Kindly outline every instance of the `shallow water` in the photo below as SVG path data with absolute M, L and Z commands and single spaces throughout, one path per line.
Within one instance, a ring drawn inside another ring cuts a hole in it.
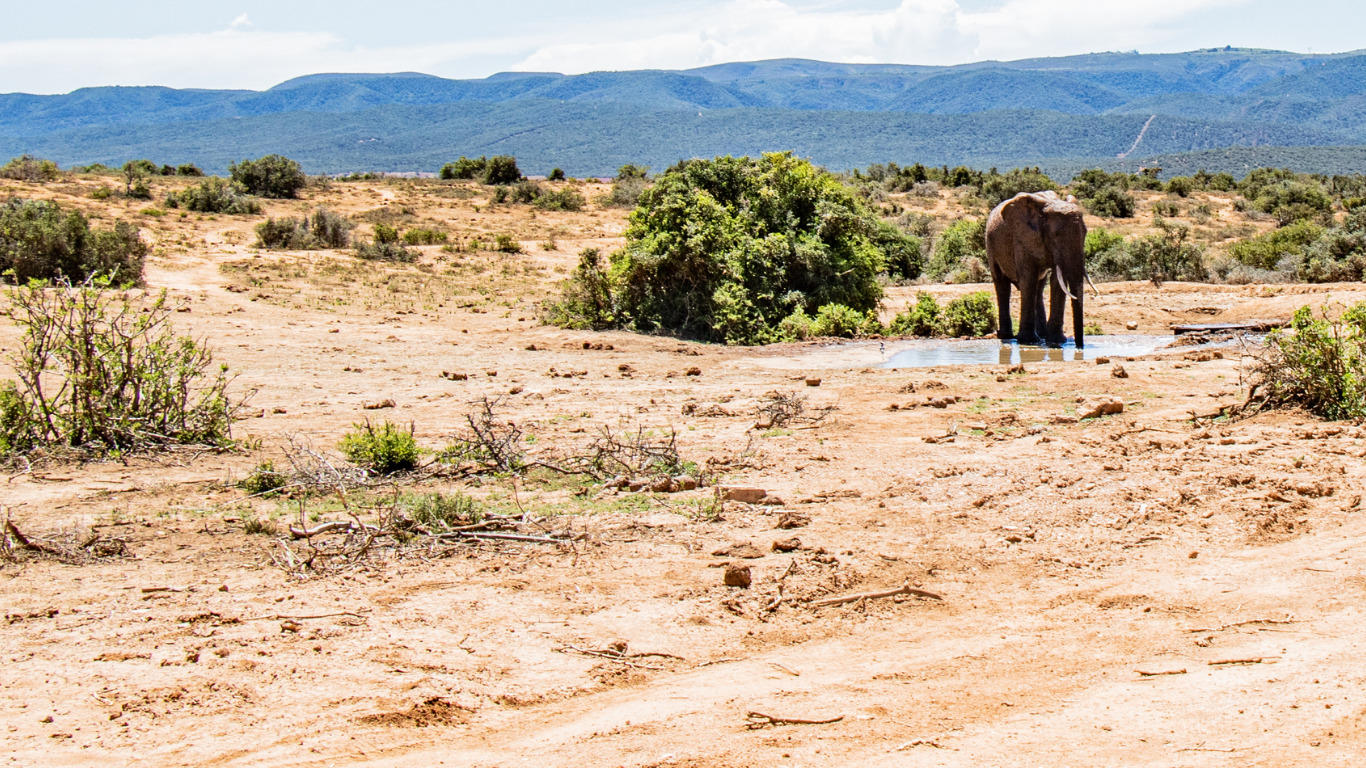
M 879 365 L 885 368 L 915 368 L 945 365 L 1034 363 L 1048 361 L 1091 361 L 1098 357 L 1120 358 L 1149 354 L 1172 341 L 1172 336 L 1138 335 L 1087 336 L 1085 348 L 1078 350 L 1071 341 L 1061 348 L 1053 348 L 1022 345 L 1015 341 L 981 340 L 930 340 L 899 343 L 888 359 Z

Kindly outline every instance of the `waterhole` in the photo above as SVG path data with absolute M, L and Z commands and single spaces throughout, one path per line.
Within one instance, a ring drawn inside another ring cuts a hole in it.
M 1004 365 L 1053 361 L 1092 361 L 1099 357 L 1122 358 L 1149 354 L 1172 341 L 1172 336 L 1138 335 L 1087 336 L 1085 348 L 1077 349 L 1072 341 L 1059 348 L 1022 345 L 1015 341 L 983 340 L 933 340 L 898 342 L 895 349 L 886 349 L 887 358 L 879 366 L 886 368 L 916 368 L 946 365 L 981 364 L 999 364 Z

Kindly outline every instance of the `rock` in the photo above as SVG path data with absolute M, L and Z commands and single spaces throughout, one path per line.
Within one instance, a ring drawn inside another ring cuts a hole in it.
M 1066 424 L 1076 424 L 1079 418 L 1068 415 L 1062 414 L 1060 415 L 1055 415 L 1050 417 L 1049 421 L 1053 424 L 1065 425 Z
M 651 491 L 658 493 L 672 493 L 678 490 L 678 484 L 672 477 L 663 477 L 655 480 L 649 486 Z
M 1133 331 L 1138 329 L 1138 323 L 1135 321 L 1126 322 L 1125 327 L 1128 330 Z
M 1076 415 L 1078 419 L 1097 418 L 1101 416 L 1121 414 L 1124 410 L 1124 404 L 1121 399 L 1107 395 L 1099 395 L 1085 398 L 1077 407 Z
M 776 540 L 771 545 L 772 551 L 777 552 L 791 552 L 800 549 L 801 545 L 801 540 L 797 537 L 790 537 L 792 538 Z
M 679 490 L 684 491 L 694 490 L 698 487 L 698 483 L 697 479 L 689 475 L 680 475 L 673 478 L 677 483 Z
M 367 410 L 376 410 L 396 407 L 396 402 L 392 399 L 386 399 L 381 401 L 363 404 L 363 408 Z
M 528 344 L 525 348 L 526 351 L 538 351 L 537 347 L 533 342 L 532 344 Z
M 693 377 L 697 377 L 702 375 L 702 370 L 698 367 L 689 367 L 685 372 L 685 376 Z
M 758 559 L 764 556 L 763 552 L 750 543 L 744 542 L 740 543 L 735 543 L 727 547 L 716 550 L 711 554 L 718 557 L 735 557 L 745 559 Z
M 514 395 L 521 394 L 524 390 L 523 386 L 519 385 L 512 387 L 509 391 L 509 395 Z
M 1117 364 L 1112 367 L 1111 377 L 1120 379 L 1129 378 L 1127 372 L 1123 366 Z
M 756 504 L 761 502 L 767 494 L 766 490 L 756 487 L 725 486 L 721 487 L 722 499 L 728 501 L 735 501 L 750 504 Z
M 1097 357 L 1095 361 L 1097 365 L 1105 365 L 1110 363 L 1110 358 L 1106 357 Z
M 822 384 L 822 379 L 813 377 L 811 378 L 806 378 L 805 382 L 808 387 L 818 387 Z
M 1023 375 L 1027 373 L 1027 372 L 1022 362 L 1021 364 L 1017 364 L 1008 369 L 1008 374 L 1019 374 Z
M 468 374 L 462 373 L 447 372 L 443 371 L 442 374 L 442 378 L 453 381 L 468 381 Z
M 495 370 L 489 370 L 491 371 L 486 371 L 486 376 L 491 377 L 489 378 L 496 377 L 499 373 Z
M 766 506 L 785 506 L 785 501 L 777 496 L 769 494 L 757 503 Z
M 723 579 L 723 583 L 727 586 L 749 589 L 752 580 L 749 566 L 736 563 L 727 564 Z
M 796 511 L 785 511 L 781 516 L 776 526 L 777 529 L 788 530 L 809 526 L 811 520 L 810 516 L 804 513 Z

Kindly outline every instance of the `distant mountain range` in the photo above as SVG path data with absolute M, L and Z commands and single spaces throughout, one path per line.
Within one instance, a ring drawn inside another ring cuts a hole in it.
M 779 60 L 719 65 L 684 71 L 601 72 L 570 76 L 551 73 L 504 73 L 480 80 L 453 80 L 420 74 L 322 74 L 296 78 L 263 92 L 132 87 L 87 88 L 63 95 L 0 94 L 0 154 L 29 152 L 66 163 L 116 163 L 141 156 L 168 163 L 194 162 L 219 173 L 233 160 L 277 151 L 301 161 L 310 172 L 433 170 L 459 155 L 514 154 L 528 174 L 560 167 L 571 175 L 608 175 L 627 161 L 661 168 L 681 158 L 790 149 L 837 170 L 886 162 L 1012 167 L 1038 164 L 1059 173 L 1088 165 L 1131 167 L 1159 154 L 1165 168 L 1206 161 L 1209 170 L 1243 171 L 1264 161 L 1314 171 L 1363 170 L 1366 151 L 1366 51 L 1326 55 L 1227 48 L 1172 54 L 1111 53 L 942 67 Z

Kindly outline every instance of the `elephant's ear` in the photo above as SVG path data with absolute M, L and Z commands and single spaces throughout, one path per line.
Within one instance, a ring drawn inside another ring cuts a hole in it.
M 1033 232 L 1039 233 L 1042 221 L 1043 203 L 1033 194 L 1022 193 L 1006 203 L 1010 217 L 1022 222 Z

